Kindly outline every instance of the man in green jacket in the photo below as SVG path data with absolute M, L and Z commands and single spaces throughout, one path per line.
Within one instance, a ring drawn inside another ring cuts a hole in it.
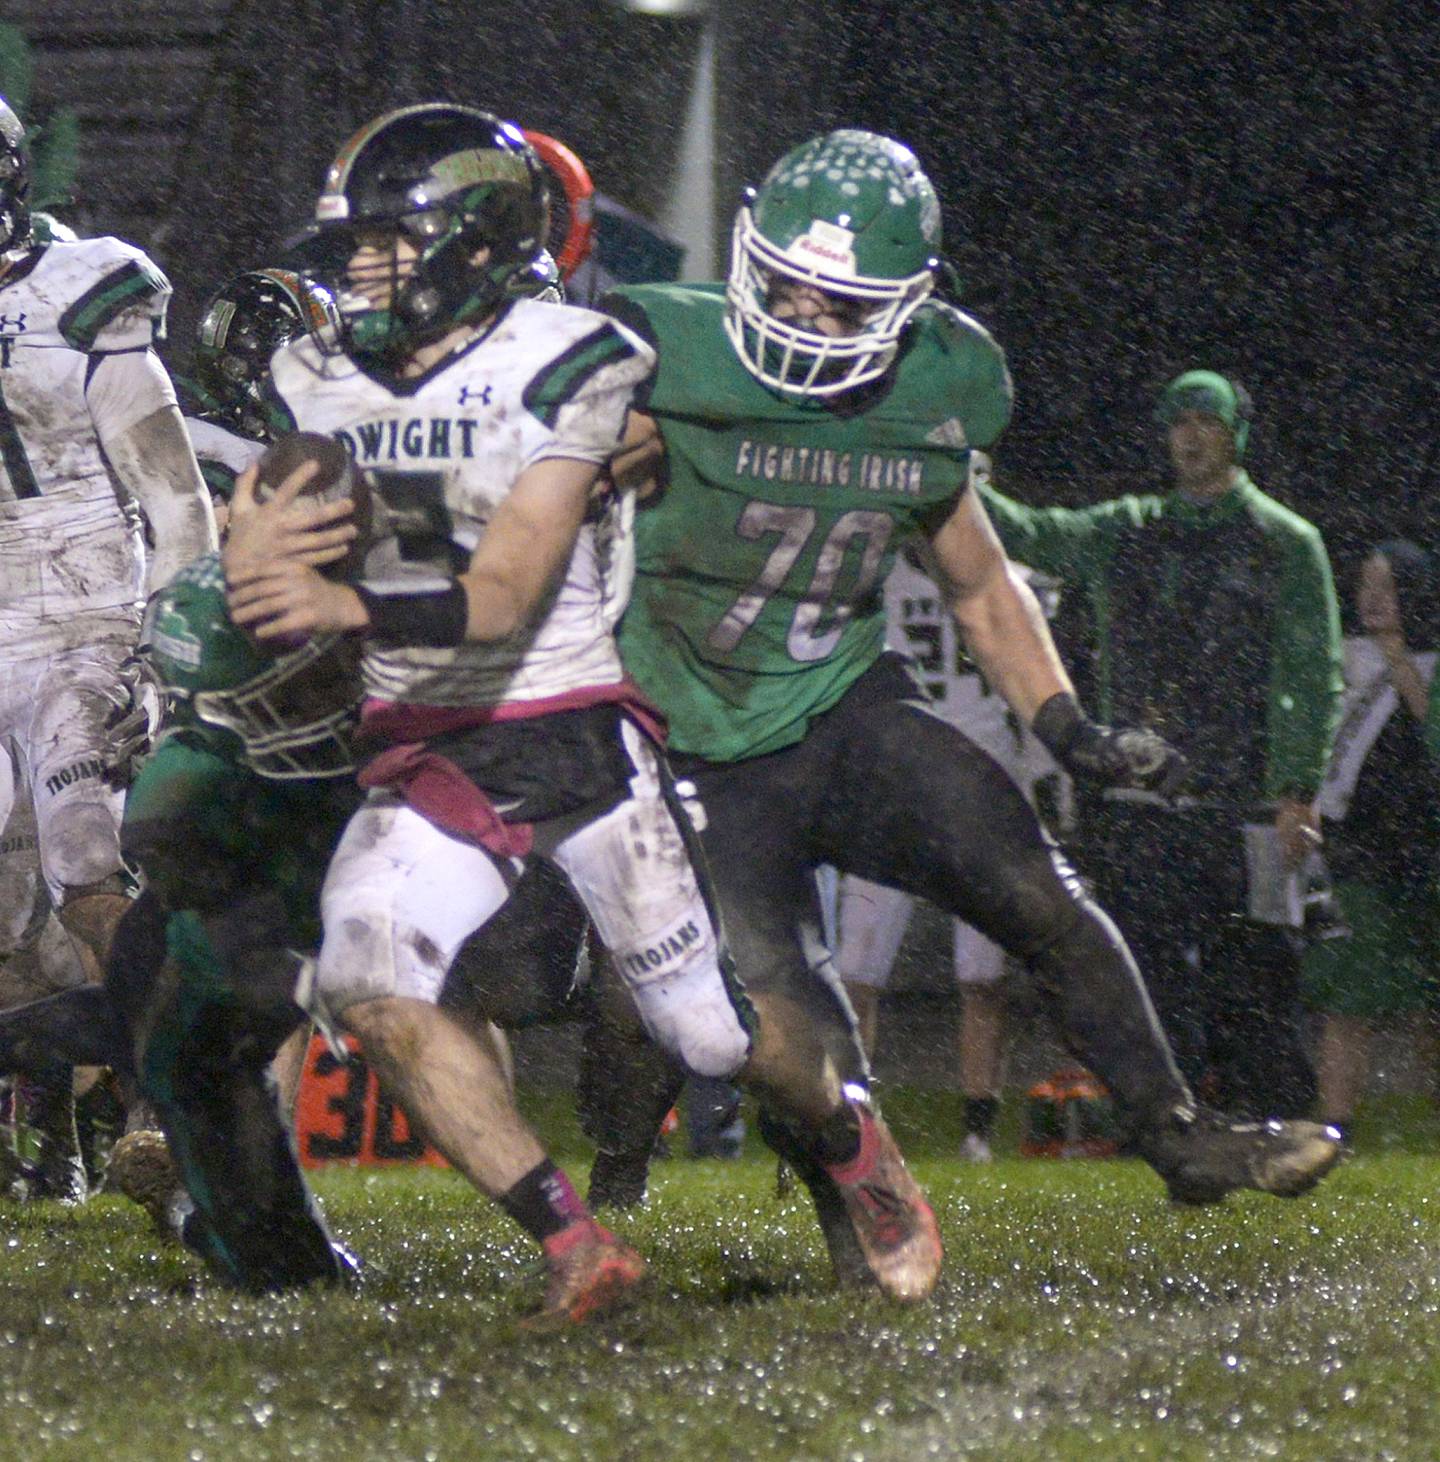
M 1338 606 L 1325 547 L 1316 527 L 1261 492 L 1241 465 L 1250 428 L 1251 404 L 1242 386 L 1213 371 L 1191 370 L 1169 383 L 1157 407 L 1175 477 L 1168 494 L 1120 497 L 1080 511 L 1028 508 L 988 490 L 986 504 L 1010 555 L 1080 585 L 1088 604 L 1100 715 L 1156 730 L 1185 754 L 1194 768 L 1186 796 L 1172 803 L 1119 789 L 1104 794 L 1085 821 L 1089 869 L 1136 952 L 1185 1073 L 1230 1108 L 1260 1116 L 1297 1113 L 1313 1100 L 1314 1080 L 1297 1032 L 1302 867 L 1320 840 L 1314 801 L 1329 759 L 1342 685 Z

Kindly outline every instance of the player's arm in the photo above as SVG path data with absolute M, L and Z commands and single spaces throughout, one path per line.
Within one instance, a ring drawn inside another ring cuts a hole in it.
M 1043 704 L 1056 694 L 1074 694 L 1072 684 L 1056 650 L 1037 599 L 1008 559 L 975 491 L 966 491 L 928 545 L 928 567 L 940 588 L 970 654 L 988 683 L 997 690 L 1028 726 Z
M 1372 553 L 1362 566 L 1356 601 L 1361 625 L 1384 657 L 1390 681 L 1410 715 L 1423 724 L 1428 716 L 1430 693 L 1423 675 L 1410 653 L 1405 637 L 1397 588 L 1389 560 L 1383 553 Z
M 625 433 L 619 447 L 607 465 L 607 474 L 620 491 L 633 491 L 642 501 L 663 489 L 665 466 L 665 447 L 655 419 L 644 412 L 632 409 L 627 416 Z
M 1160 737 L 1146 730 L 1114 728 L 1092 722 L 1081 709 L 1035 596 L 1007 559 L 975 490 L 964 491 L 952 513 L 930 540 L 927 566 L 945 598 L 969 652 L 987 681 L 1000 693 L 1062 767 L 1077 776 L 1107 784 L 1170 793 L 1183 781 L 1186 761 Z
M 587 508 L 590 490 L 601 472 L 599 464 L 552 456 L 525 469 L 488 524 L 464 572 L 443 587 L 415 592 L 382 592 L 335 583 L 296 558 L 251 562 L 228 576 L 231 618 L 263 639 L 286 639 L 318 632 L 352 631 L 388 644 L 441 647 L 507 638 L 525 627 L 568 562 Z
M 216 546 L 216 531 L 210 500 L 166 372 L 153 351 L 140 348 L 94 356 L 85 393 L 106 458 L 115 477 L 140 506 L 150 526 L 155 548 L 148 562 L 147 593 L 164 586 L 182 566 Z

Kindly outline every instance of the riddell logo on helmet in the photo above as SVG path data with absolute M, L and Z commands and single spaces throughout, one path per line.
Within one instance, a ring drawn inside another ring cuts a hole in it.
M 848 274 L 854 274 L 856 262 L 853 248 L 854 234 L 850 231 L 822 220 L 814 220 L 809 232 L 796 239 L 787 252 L 801 260 L 817 259 Z

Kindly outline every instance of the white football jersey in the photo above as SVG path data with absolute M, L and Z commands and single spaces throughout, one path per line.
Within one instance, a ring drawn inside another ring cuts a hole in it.
M 102 453 L 101 436 L 124 431 L 176 399 L 158 381 L 146 393 L 90 392 L 94 366 L 107 353 L 147 350 L 162 328 L 171 286 L 144 253 L 114 238 L 53 242 L 24 253 L 0 279 L 0 631 L 8 656 L 30 657 L 138 624 L 144 565 L 138 513 L 113 480 Z
M 912 659 L 939 716 L 961 730 L 997 760 L 1028 795 L 1035 781 L 1057 769 L 1045 749 L 1019 722 L 1003 698 L 991 688 L 966 655 L 955 621 L 934 582 L 902 554 L 898 558 L 885 586 L 887 645 Z
M 524 299 L 513 302 L 490 330 L 419 378 L 400 382 L 372 377 L 344 355 L 326 355 L 312 339 L 293 342 L 279 350 L 272 363 L 273 390 L 299 428 L 332 434 L 346 444 L 376 485 L 375 544 L 366 558 L 365 583 L 376 589 L 440 587 L 466 565 L 492 514 L 527 467 L 556 456 L 603 464 L 617 447 L 635 391 L 653 370 L 654 353 L 623 326 L 593 311 Z M 367 694 L 415 704 L 484 706 L 534 700 L 618 682 L 623 675 L 612 631 L 628 594 L 633 554 L 625 505 L 611 502 L 583 526 L 567 571 L 537 620 L 504 642 L 443 648 L 368 646 L 362 666 Z

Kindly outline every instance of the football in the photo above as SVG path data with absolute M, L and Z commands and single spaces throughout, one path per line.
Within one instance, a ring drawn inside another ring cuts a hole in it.
M 322 570 L 330 577 L 346 581 L 358 577 L 371 536 L 373 517 L 373 500 L 368 476 L 357 468 L 347 448 L 335 438 L 312 431 L 296 431 L 281 436 L 267 449 L 258 462 L 256 496 L 263 503 L 294 471 L 310 462 L 316 464 L 316 474 L 305 487 L 301 496 L 315 496 L 329 502 L 348 497 L 355 503 L 352 520 L 360 531 L 347 556 Z

